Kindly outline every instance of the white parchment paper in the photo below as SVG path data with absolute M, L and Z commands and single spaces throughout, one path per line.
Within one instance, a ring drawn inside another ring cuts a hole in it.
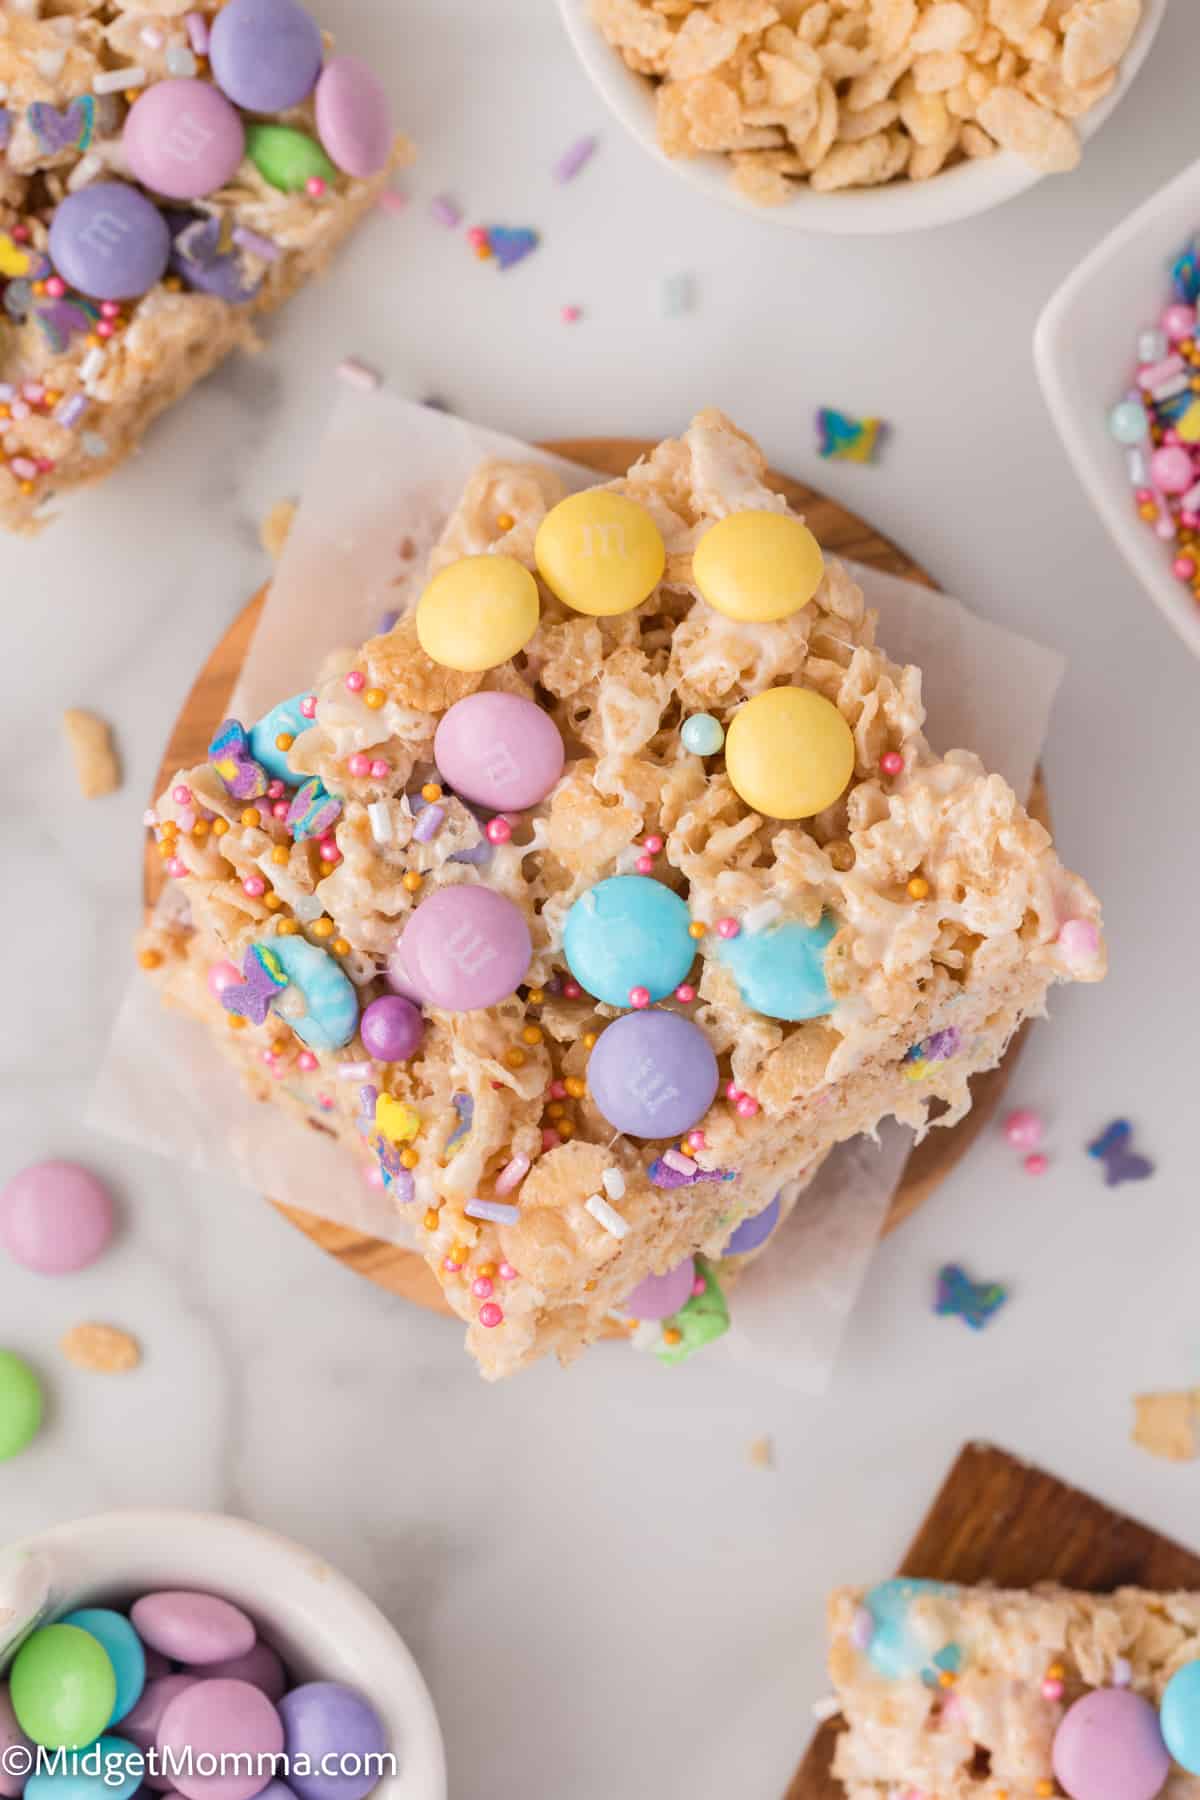
M 383 615 L 415 599 L 428 551 L 476 464 L 490 455 L 549 462 L 572 489 L 594 482 L 594 474 L 464 421 L 378 392 L 342 391 L 310 474 L 229 712 L 250 723 L 282 697 L 306 687 L 326 654 L 374 635 Z M 94 1126 L 222 1179 L 399 1245 L 412 1242 L 410 1227 L 382 1193 L 368 1186 L 335 1141 L 302 1129 L 285 1110 L 251 1101 L 202 1026 L 161 1008 L 151 982 L 134 977 L 88 1109 Z M 819 1391 L 828 1380 L 843 1329 L 912 1142 L 908 1131 L 889 1122 L 877 1143 L 861 1139 L 833 1153 L 766 1255 L 748 1269 L 737 1287 L 725 1353 L 800 1390 Z M 880 636 L 893 658 L 923 666 L 929 738 L 939 749 L 968 746 L 1022 794 L 1028 792 L 1064 666 L 1060 656 L 971 615 L 957 600 L 855 564 L 868 603 L 881 613 Z

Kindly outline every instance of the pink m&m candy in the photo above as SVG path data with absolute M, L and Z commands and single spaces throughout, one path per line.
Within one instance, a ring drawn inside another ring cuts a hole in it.
M 535 703 L 517 695 L 491 691 L 472 694 L 450 706 L 440 722 L 433 742 L 436 765 L 451 788 L 467 801 L 499 811 L 518 811 L 538 803 L 553 789 L 562 773 L 565 747 L 555 722 Z
M 386 91 L 372 70 L 356 57 L 338 55 L 324 67 L 315 90 L 315 116 L 320 143 L 332 160 L 345 174 L 366 179 L 386 167 L 393 141 L 391 109 Z
M 494 890 L 473 883 L 438 889 L 417 907 L 396 948 L 400 972 L 407 976 L 425 1004 L 451 1011 L 465 1011 L 489 1006 L 510 995 L 526 974 L 533 951 L 525 916 L 511 900 Z
M 113 1207 L 110 1193 L 93 1174 L 73 1162 L 52 1160 L 30 1166 L 15 1175 L 0 1194 L 0 1246 L 20 1265 L 39 1274 L 56 1275 L 75 1271 L 91 1265 L 107 1247 L 113 1233 Z
M 671 1316 L 681 1310 L 691 1296 L 695 1271 L 693 1259 L 689 1256 L 672 1270 L 661 1276 L 650 1275 L 636 1286 L 623 1302 L 624 1309 L 632 1318 L 642 1320 L 660 1320 Z
M 1191 458 L 1186 450 L 1177 445 L 1165 445 L 1155 450 L 1151 458 L 1151 473 L 1154 483 L 1163 494 L 1183 494 L 1193 485 L 1195 480 Z
M 221 1678 L 194 1682 L 170 1702 L 158 1727 L 158 1747 L 176 1759 L 174 1778 L 176 1790 L 188 1800 L 250 1800 L 267 1786 L 272 1774 L 268 1759 L 284 1750 L 284 1725 L 274 1705 L 259 1688 L 243 1681 Z M 229 1766 L 214 1773 L 206 1772 L 208 1758 L 227 1758 Z M 185 1767 L 189 1755 L 193 1767 Z M 232 1761 L 241 1758 L 241 1767 Z
M 194 1665 L 205 1665 L 248 1653 L 257 1639 L 252 1622 L 240 1609 L 219 1597 L 186 1590 L 169 1590 L 149 1594 L 136 1601 L 130 1611 L 131 1622 L 144 1643 L 175 1660 Z
M 1068 1709 L 1055 1732 L 1052 1757 L 1055 1776 L 1070 1800 L 1156 1800 L 1167 1778 L 1171 1763 L 1154 1706 L 1130 1689 L 1104 1688 L 1085 1695 Z
M 7 1754 L 16 1750 L 28 1752 L 30 1756 L 29 1768 L 33 1768 L 33 1746 L 16 1721 L 6 1684 L 0 1688 L 0 1797 L 4 1800 L 17 1800 L 24 1788 L 26 1775 L 18 1765 L 20 1758 Z
M 241 118 L 229 100 L 213 84 L 193 79 L 172 79 L 145 89 L 127 115 L 122 142 L 132 173 L 146 187 L 171 199 L 186 200 L 207 196 L 223 186 L 237 170 L 244 154 L 245 134 Z
M 175 1698 L 197 1683 L 199 1677 L 192 1673 L 168 1674 L 148 1681 L 137 1703 L 121 1722 L 121 1735 L 147 1754 L 157 1746 L 159 1729 L 165 1713 Z M 159 1791 L 170 1791 L 173 1778 L 162 1773 L 152 1774 L 147 1771 L 144 1778 L 146 1786 Z

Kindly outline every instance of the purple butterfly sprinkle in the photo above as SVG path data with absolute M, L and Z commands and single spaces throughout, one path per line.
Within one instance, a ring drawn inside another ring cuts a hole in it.
M 230 1013 L 247 1018 L 256 1026 L 264 1023 L 272 1001 L 283 984 L 276 980 L 252 945 L 246 952 L 243 962 L 243 982 L 225 987 L 221 994 L 222 1006 Z
M 957 1027 L 950 1027 L 932 1034 L 923 1047 L 923 1054 L 927 1061 L 951 1060 L 958 1052 L 961 1042 L 961 1035 Z
M 61 111 L 48 102 L 33 102 L 27 110 L 27 120 L 39 148 L 43 153 L 53 155 L 71 149 L 86 151 L 91 142 L 95 126 L 96 101 L 91 94 L 76 97 Z
M 961 1266 L 951 1264 L 943 1267 L 938 1273 L 934 1310 L 939 1316 L 959 1316 L 973 1330 L 981 1330 L 1008 1299 L 1008 1290 L 998 1283 L 974 1283 Z
M 1088 1154 L 1105 1164 L 1105 1186 L 1113 1187 L 1131 1181 L 1146 1179 L 1154 1172 L 1155 1163 L 1131 1150 L 1132 1127 L 1127 1119 L 1118 1119 L 1111 1122 L 1095 1140 L 1087 1146 Z
M 51 351 L 58 355 L 66 350 L 72 336 L 76 334 L 85 334 L 92 330 L 99 317 L 98 309 L 79 297 L 70 297 L 35 306 L 33 316 Z
M 243 304 L 254 298 L 261 285 L 260 281 L 247 283 L 237 252 L 221 250 L 221 222 L 214 218 L 194 219 L 175 234 L 170 266 L 193 290 L 210 294 L 230 304 Z
M 698 1168 L 695 1172 L 688 1174 L 673 1168 L 660 1157 L 655 1159 L 649 1166 L 648 1172 L 652 1185 L 661 1190 L 668 1190 L 695 1185 L 701 1182 L 718 1180 L 724 1182 L 736 1179 L 736 1171 L 717 1169 L 711 1171 Z

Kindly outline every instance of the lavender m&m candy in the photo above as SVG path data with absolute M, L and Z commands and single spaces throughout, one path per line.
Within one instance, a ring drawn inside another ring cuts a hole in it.
M 300 1800 L 361 1800 L 380 1779 L 378 1764 L 363 1769 L 361 1759 L 376 1758 L 387 1750 L 386 1734 L 379 1716 L 365 1698 L 350 1687 L 334 1682 L 313 1682 L 292 1690 L 280 1703 L 290 1769 L 289 1784 Z M 323 1772 L 321 1765 L 327 1759 L 359 1759 L 359 1772 Z M 298 1773 L 295 1764 L 306 1757 L 309 1773 Z
M 356 178 L 368 178 L 384 168 L 392 151 L 393 135 L 391 108 L 387 93 L 379 79 L 367 65 L 353 56 L 336 56 L 322 71 L 315 93 L 315 118 L 321 144 L 333 162 L 344 172 Z
M 245 132 L 239 114 L 223 93 L 208 82 L 192 79 L 177 79 L 160 82 L 144 90 L 127 115 L 123 132 L 123 145 L 131 172 L 148 188 L 171 199 L 188 200 L 209 195 L 224 185 L 236 171 L 244 154 Z
M 251 1800 L 271 1781 L 271 1765 L 266 1759 L 278 1756 L 284 1746 L 284 1729 L 280 1714 L 259 1688 L 243 1681 L 220 1678 L 198 1680 L 169 1702 L 158 1729 L 158 1748 L 172 1757 L 174 1788 L 187 1800 Z M 227 1757 L 227 1766 L 209 1774 L 206 1759 Z M 234 1765 L 232 1758 L 242 1759 L 242 1766 Z M 185 1766 L 190 1755 L 192 1767 Z
M 733 1233 L 723 1252 L 725 1256 L 746 1254 L 760 1247 L 770 1237 L 778 1222 L 780 1211 L 780 1198 L 778 1194 L 760 1212 L 743 1219 Z
M 563 740 L 552 718 L 534 702 L 517 695 L 491 691 L 472 694 L 450 706 L 440 722 L 433 742 L 436 765 L 452 789 L 467 801 L 499 811 L 518 810 L 537 804 L 553 789 L 562 773 L 564 758 Z
M 89 1171 L 70 1161 L 50 1160 L 27 1167 L 12 1178 L 0 1194 L 0 1245 L 16 1263 L 36 1273 L 54 1275 L 76 1271 L 92 1264 L 105 1250 L 113 1234 L 113 1204 L 107 1188 Z
M 370 1003 L 361 1016 L 360 1033 L 364 1046 L 373 1058 L 386 1062 L 395 1062 L 411 1057 L 419 1046 L 424 1035 L 424 1022 L 418 1008 L 409 1000 L 398 995 L 388 995 Z
M 1085 1695 L 1068 1709 L 1055 1732 L 1052 1755 L 1055 1776 L 1070 1800 L 1155 1800 L 1167 1779 L 1171 1761 L 1153 1705 L 1130 1689 L 1104 1688 Z
M 591 1054 L 586 1073 L 591 1097 L 603 1116 L 617 1131 L 641 1138 L 675 1137 L 694 1126 L 712 1103 L 719 1082 L 716 1059 L 705 1033 L 693 1022 L 677 1014 L 655 1009 L 631 1013 L 617 1019 L 604 1030 Z
M 425 1003 L 449 1011 L 466 1011 L 489 1006 L 509 996 L 524 978 L 533 952 L 525 916 L 511 900 L 494 890 L 473 883 L 438 889 L 417 907 L 399 942 L 400 965 Z
M 140 297 L 156 285 L 167 269 L 171 247 L 169 227 L 159 210 L 137 189 L 120 181 L 96 182 L 68 195 L 58 204 L 49 231 L 49 253 L 57 273 L 72 287 L 88 297 L 100 300 L 122 300 Z
M 648 1276 L 636 1286 L 623 1302 L 623 1310 L 633 1318 L 640 1320 L 659 1320 L 667 1318 L 680 1311 L 691 1297 L 696 1268 L 690 1256 L 665 1274 Z
M 278 113 L 299 104 L 313 89 L 320 74 L 323 50 L 320 31 L 314 19 L 294 0 L 230 0 L 211 23 L 209 55 L 212 74 L 220 89 L 239 106 L 254 113 Z
M 144 1643 L 172 1659 L 192 1665 L 207 1665 L 249 1652 L 257 1638 L 252 1621 L 237 1607 L 218 1597 L 188 1590 L 167 1590 L 144 1595 L 130 1609 L 131 1622 Z

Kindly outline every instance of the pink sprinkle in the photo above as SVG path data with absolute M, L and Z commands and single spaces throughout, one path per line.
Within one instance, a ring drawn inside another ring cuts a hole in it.
M 15 241 L 22 242 L 28 241 L 30 236 L 30 228 L 26 225 L 22 223 L 12 226 L 10 234 Z
M 18 399 L 10 402 L 10 413 L 13 420 L 24 421 L 30 417 L 31 409 L 26 401 Z
M 1035 1152 L 1025 1157 L 1023 1167 L 1028 1174 L 1035 1176 L 1045 1173 L 1049 1165 L 1047 1156 L 1039 1152 Z
M 697 1276 L 694 1280 L 692 1285 L 691 1292 L 693 1297 L 698 1297 L 706 1292 L 706 1284 L 703 1277 Z
M 242 979 L 236 966 L 224 959 L 212 965 L 208 970 L 206 981 L 210 993 L 218 999 L 227 987 L 239 985 Z
M 716 926 L 717 933 L 723 939 L 733 939 L 740 933 L 740 925 L 736 919 L 727 916 L 718 920 Z
M 582 310 L 579 306 L 568 304 L 561 307 L 561 316 L 563 323 L 572 324 L 579 321 L 582 316 Z
M 474 226 L 468 229 L 466 236 L 468 243 L 475 249 L 479 249 L 488 244 L 488 238 L 486 228 L 479 226 Z
M 193 798 L 191 789 L 187 786 L 182 784 L 172 788 L 172 801 L 181 806 L 190 806 Z
M 639 1009 L 647 1007 L 650 1002 L 650 993 L 644 986 L 635 986 L 629 990 L 629 1002 L 632 1007 Z
M 314 718 L 317 710 L 317 701 L 315 695 L 308 695 L 301 701 L 299 710 L 304 717 L 308 719 Z
M 348 690 L 354 693 L 360 692 L 366 686 L 366 676 L 361 670 L 352 670 L 346 675 L 344 684 Z
M 190 832 L 197 822 L 197 816 L 194 807 L 186 806 L 181 809 L 177 822 L 180 829 Z
M 568 980 L 563 983 L 562 992 L 564 997 L 568 999 L 576 999 L 580 998 L 582 991 L 578 983 L 573 980 Z
M 518 1272 L 513 1265 L 506 1261 L 502 1261 L 499 1266 L 499 1275 L 504 1281 L 509 1281 L 517 1278 Z
M 524 1178 L 531 1166 L 530 1158 L 523 1154 L 518 1154 L 511 1158 L 495 1181 L 495 1190 L 496 1194 L 505 1194 L 514 1190 Z
M 885 775 L 895 776 L 903 772 L 904 764 L 902 755 L 895 751 L 887 751 L 880 757 L 880 769 Z
M 38 456 L 35 459 L 37 469 L 40 474 L 47 474 L 52 472 L 56 465 L 52 460 L 43 456 Z
M 509 842 L 512 836 L 512 827 L 508 820 L 500 815 L 487 822 L 486 835 L 491 844 L 503 844 Z
M 266 890 L 266 884 L 262 876 L 250 875 L 243 879 L 242 885 L 245 892 L 248 896 L 256 898 L 263 896 Z
M 1036 1149 L 1042 1139 L 1044 1127 L 1042 1117 L 1033 1109 L 1020 1109 L 1009 1114 L 1004 1123 L 1004 1134 L 1007 1141 L 1013 1148 L 1029 1151 Z
M 276 1054 L 269 1049 L 263 1049 L 260 1053 L 260 1060 L 269 1067 L 273 1067 L 277 1060 Z
M 279 819 L 286 819 L 289 812 L 289 803 L 282 799 L 273 803 L 271 810 L 273 816 Z
M 683 983 L 678 986 L 675 991 L 675 997 L 684 1004 L 690 1003 L 696 998 L 696 989 L 691 984 Z
M 735 1102 L 742 1096 L 743 1092 L 737 1085 L 735 1081 L 731 1080 L 726 1084 L 725 1091 L 726 1097 L 731 1101 Z
M 112 319 L 119 317 L 121 309 L 118 302 L 110 300 L 101 301 L 99 309 L 102 317 Z
M 168 873 L 172 878 L 181 879 L 189 873 L 186 863 L 177 856 L 168 860 L 166 865 Z
M 1065 921 L 1058 933 L 1057 942 L 1066 957 L 1073 962 L 1090 960 L 1098 954 L 1100 943 L 1099 931 L 1094 921 L 1077 918 Z
M 142 820 L 143 826 L 150 828 L 154 828 L 158 823 L 157 815 L 153 808 L 149 808 L 143 813 Z
M 305 189 L 309 196 L 315 199 L 321 198 L 327 192 L 327 183 L 321 176 L 312 176 L 305 181 Z
M 297 1067 L 304 1072 L 310 1072 L 318 1068 L 319 1064 L 318 1059 L 311 1051 L 305 1050 L 300 1053 L 297 1059 Z
M 756 1116 L 760 1109 L 758 1101 L 749 1094 L 743 1093 L 735 1103 L 735 1109 L 740 1117 L 749 1118 Z
M 48 278 L 45 284 L 47 293 L 52 297 L 57 298 L 63 297 L 67 291 L 66 284 L 61 277 L 55 275 Z
M 1042 1683 L 1041 1690 L 1042 1696 L 1049 1701 L 1057 1701 L 1061 1699 L 1064 1692 L 1064 1683 L 1059 1679 L 1048 1678 Z
M 384 780 L 391 772 L 391 765 L 386 759 L 376 758 L 370 762 L 370 775 L 377 780 Z
M 555 1080 L 550 1083 L 547 1091 L 550 1097 L 555 1100 L 560 1100 L 566 1097 L 567 1091 L 563 1080 Z
M 875 1624 L 873 1616 L 867 1608 L 860 1606 L 856 1609 L 849 1633 L 851 1643 L 855 1648 L 864 1651 L 869 1647 L 875 1633 Z
M 390 214 L 396 214 L 404 210 L 408 203 L 408 196 L 394 189 L 385 189 L 379 196 L 377 203 L 380 209 Z
M 694 1152 L 706 1148 L 706 1134 L 700 1130 L 692 1130 L 687 1140 L 687 1147 Z
M 115 333 L 116 326 L 113 321 L 105 319 L 101 319 L 95 326 L 96 334 L 102 339 L 110 339 Z
M 281 799 L 284 795 L 285 789 L 283 781 L 279 779 L 275 779 L 270 782 L 267 789 L 267 797 L 273 800 Z
M 548 1127 L 542 1130 L 541 1138 L 542 1152 L 547 1153 L 559 1145 L 562 1141 L 557 1132 Z
M 481 1307 L 478 1315 L 479 1321 L 485 1328 L 495 1328 L 501 1324 L 504 1316 L 501 1308 L 497 1303 L 489 1301 Z
M 37 465 L 33 460 L 27 457 L 14 457 L 10 465 L 13 472 L 19 479 L 26 480 L 32 479 L 37 473 Z
M 643 844 L 646 851 L 653 855 L 659 854 L 663 848 L 663 840 L 661 836 L 657 834 L 653 834 L 648 836 L 643 840 Z
M 488 1277 L 480 1276 L 472 1284 L 472 1294 L 479 1299 L 488 1299 L 494 1291 L 494 1284 Z
M 385 1186 L 383 1173 L 378 1164 L 373 1163 L 364 1168 L 364 1179 L 367 1185 L 374 1189 L 381 1189 Z
M 320 840 L 319 847 L 319 853 L 322 859 L 333 862 L 340 859 L 340 853 L 335 842 L 332 838 L 326 837 Z
M 366 777 L 371 771 L 371 760 L 363 753 L 359 752 L 352 755 L 348 760 L 347 766 L 350 774 L 356 777 Z
M 644 875 L 648 875 L 652 873 L 654 866 L 654 858 L 648 854 L 642 854 L 636 859 L 635 866 L 638 873 Z
M 199 56 L 207 53 L 209 38 L 208 24 L 204 15 L 197 11 L 191 11 L 184 17 L 191 48 Z
M 456 1272 L 462 1269 L 462 1264 L 448 1256 L 443 1259 L 443 1268 L 450 1272 Z

